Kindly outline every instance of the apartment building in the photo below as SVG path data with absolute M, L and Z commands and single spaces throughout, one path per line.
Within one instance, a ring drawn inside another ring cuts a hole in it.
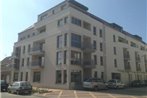
M 109 23 L 102 19 L 88 12 L 88 8 L 74 0 L 65 0 L 65 1 L 50 9 L 38 15 L 38 21 L 31 26 L 18 34 L 18 41 L 14 45 L 14 51 L 12 55 L 14 59 L 14 68 L 12 76 L 13 77 L 12 81 L 23 80 L 29 81 L 34 85 L 32 86 L 43 87 L 58 88 L 71 89 L 81 84 L 83 80 L 93 77 L 101 78 L 105 81 L 112 79 L 119 79 L 127 84 L 133 80 L 139 79 L 143 80 L 147 79 L 147 44 L 141 40 L 143 39 L 137 35 L 133 35 L 122 29 L 124 28 L 114 23 Z

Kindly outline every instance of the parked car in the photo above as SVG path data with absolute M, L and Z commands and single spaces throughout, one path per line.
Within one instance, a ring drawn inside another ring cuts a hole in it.
M 141 80 L 135 80 L 131 82 L 131 86 L 134 87 L 141 87 L 145 85 L 145 82 Z
M 124 88 L 125 86 L 126 85 L 119 80 L 117 79 L 111 79 L 113 80 L 109 80 L 107 83 L 107 87 L 110 88 Z
M 83 88 L 88 89 L 100 90 L 101 89 L 107 89 L 107 87 L 103 80 L 98 78 L 91 78 L 83 82 Z
M 144 80 L 144 83 L 146 87 L 147 85 L 147 80 Z
M 14 82 L 13 84 L 8 87 L 8 92 L 10 93 L 23 94 L 31 94 L 32 92 L 32 86 L 29 82 L 25 81 L 17 81 L 19 82 Z
M 4 80 L 0 80 L 1 87 L 1 91 L 7 91 L 8 85 L 8 83 Z

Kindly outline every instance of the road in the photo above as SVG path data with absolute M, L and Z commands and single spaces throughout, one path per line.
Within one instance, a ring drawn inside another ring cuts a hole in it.
M 1 95 L 0 98 L 42 98 L 44 97 L 40 97 L 32 95 L 20 95 L 12 94 L 5 92 L 1 92 L 0 95 Z
M 87 90 L 89 91 L 75 90 L 58 90 L 53 92 L 42 94 L 41 96 L 39 95 L 22 95 L 10 94 L 6 92 L 2 92 L 1 94 L 2 98 L 147 98 L 147 87 L 143 87 L 145 88 L 134 88 L 118 89 L 111 89 L 107 90 L 95 91 L 91 91 Z

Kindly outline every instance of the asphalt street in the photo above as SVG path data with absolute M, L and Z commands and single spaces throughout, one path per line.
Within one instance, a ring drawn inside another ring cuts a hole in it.
M 57 90 L 49 93 L 45 93 L 41 95 L 34 94 L 30 95 L 22 95 L 10 94 L 6 92 L 1 92 L 0 95 L 1 93 L 1 98 L 147 98 L 147 87 L 142 87 L 144 88 L 130 88 L 120 89 L 116 89 L 102 90 L 98 91 L 82 90 Z

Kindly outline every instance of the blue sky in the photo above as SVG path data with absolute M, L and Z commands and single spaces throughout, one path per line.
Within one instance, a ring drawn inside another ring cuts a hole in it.
M 22 31 L 37 21 L 37 15 L 53 7 L 58 4 L 65 0 L 1 0 L 0 3 L 0 30 L 0 60 L 1 60 L 5 57 L 11 55 L 11 54 L 13 50 L 13 43 L 17 41 L 18 33 Z M 132 34 L 136 34 L 142 37 L 145 42 L 147 42 L 147 21 L 146 17 L 147 9 L 147 4 L 146 0 L 76 0 L 79 2 L 83 4 L 89 8 L 89 12 L 111 23 L 114 22 L 118 24 L 124 28 L 124 29 Z

